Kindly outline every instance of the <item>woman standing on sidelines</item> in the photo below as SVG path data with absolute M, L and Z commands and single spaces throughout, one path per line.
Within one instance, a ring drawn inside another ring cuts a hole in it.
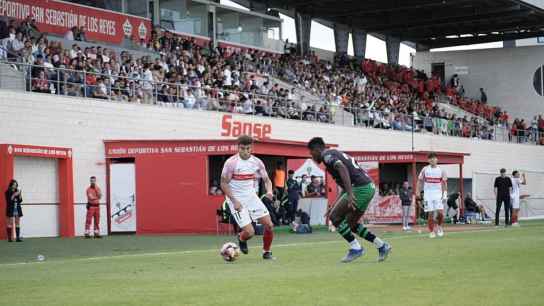
M 7 231 L 8 241 L 12 242 L 14 238 L 17 242 L 22 242 L 22 239 L 20 237 L 20 219 L 23 215 L 21 206 L 22 200 L 22 191 L 18 188 L 18 184 L 16 180 L 11 180 L 8 188 L 5 193 L 6 207 L 7 227 Z M 15 228 L 15 234 L 13 233 Z

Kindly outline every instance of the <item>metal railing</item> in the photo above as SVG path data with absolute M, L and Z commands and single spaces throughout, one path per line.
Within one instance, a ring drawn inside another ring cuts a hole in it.
M 347 107 L 321 101 L 306 100 L 302 102 L 260 93 L 255 91 L 247 92 L 236 91 L 218 87 L 198 87 L 181 84 L 158 82 L 151 80 L 120 75 L 97 73 L 79 70 L 32 65 L 18 62 L 0 62 L 20 71 L 25 81 L 26 90 L 40 93 L 107 100 L 120 102 L 150 104 L 166 107 L 214 111 L 297 120 L 372 128 L 385 129 L 415 133 L 431 133 L 436 135 L 451 136 L 509 142 L 533 144 L 544 144 L 544 132 L 533 129 L 513 132 L 499 126 L 434 117 L 414 115 L 394 112 L 383 112 L 363 107 Z M 306 109 L 302 109 L 303 104 L 306 104 Z

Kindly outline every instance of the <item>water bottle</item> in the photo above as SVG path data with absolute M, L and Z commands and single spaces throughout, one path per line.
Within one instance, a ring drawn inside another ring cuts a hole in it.
M 50 90 L 51 94 L 55 94 L 56 93 L 56 89 L 53 83 L 51 83 L 50 86 Z

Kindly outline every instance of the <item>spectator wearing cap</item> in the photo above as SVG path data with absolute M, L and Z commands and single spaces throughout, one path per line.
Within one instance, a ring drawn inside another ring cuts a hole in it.
M 495 225 L 499 227 L 499 219 L 501 207 L 504 202 L 505 220 L 505 226 L 510 226 L 511 224 L 510 215 L 511 217 L 511 210 L 510 195 L 512 191 L 512 182 L 510 178 L 506 176 L 506 169 L 502 168 L 500 171 L 500 176 L 496 177 L 494 184 L 494 191 L 496 198 L 495 224 Z

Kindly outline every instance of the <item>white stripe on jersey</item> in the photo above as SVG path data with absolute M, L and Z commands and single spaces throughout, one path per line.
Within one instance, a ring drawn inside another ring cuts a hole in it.
M 444 170 L 437 166 L 433 168 L 429 165 L 424 167 L 421 171 L 419 176 L 419 180 L 423 180 L 424 184 L 423 189 L 425 197 L 426 196 L 431 194 L 435 196 L 439 195 L 442 196 L 442 182 L 447 180 L 447 176 Z
M 231 157 L 225 162 L 222 173 L 222 176 L 226 176 L 230 181 L 229 183 L 233 196 L 237 198 L 240 197 L 246 197 L 257 192 L 258 184 L 259 179 L 267 175 L 265 167 L 262 161 L 258 158 L 252 155 L 248 160 L 244 160 L 237 154 Z

